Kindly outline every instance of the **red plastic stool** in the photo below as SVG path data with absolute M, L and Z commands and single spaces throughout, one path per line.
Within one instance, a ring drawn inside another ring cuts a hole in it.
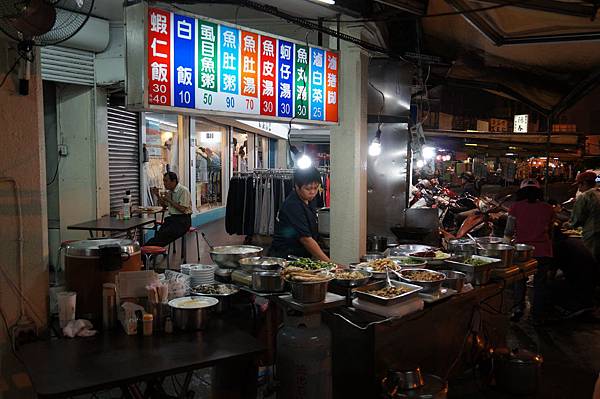
M 141 253 L 144 258 L 145 264 L 145 269 L 149 271 L 150 260 L 154 261 L 153 262 L 153 268 L 154 270 L 157 255 L 162 255 L 166 256 L 167 262 L 167 268 L 170 269 L 169 260 L 169 254 L 167 248 L 159 246 L 141 246 Z

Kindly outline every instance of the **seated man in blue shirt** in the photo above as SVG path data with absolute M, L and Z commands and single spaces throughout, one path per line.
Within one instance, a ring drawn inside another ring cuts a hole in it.
M 316 209 L 311 205 L 311 201 L 316 197 L 321 183 L 321 179 L 319 171 L 315 167 L 303 170 L 299 169 L 294 173 L 294 189 L 286 199 L 278 213 L 275 226 L 274 238 L 270 251 L 270 256 L 280 257 L 284 258 L 290 255 L 313 258 L 324 261 L 330 261 L 329 257 L 324 253 L 318 243 L 319 238 Z

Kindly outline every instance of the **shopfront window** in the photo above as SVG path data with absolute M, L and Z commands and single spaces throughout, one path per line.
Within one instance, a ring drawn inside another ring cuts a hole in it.
M 269 164 L 269 149 L 268 138 L 262 136 L 256 135 L 255 138 L 255 168 L 260 169 L 264 169 L 268 168 Z
M 244 172 L 248 171 L 248 157 L 249 153 L 248 148 L 248 134 L 243 132 L 235 131 L 232 133 L 231 146 L 230 144 L 231 154 L 231 158 L 232 172 Z
M 191 126 L 190 153 L 192 160 L 190 164 L 193 169 L 191 175 L 194 183 L 192 189 L 193 202 L 195 202 L 196 211 L 201 212 L 223 205 L 223 191 L 226 167 L 225 150 L 227 142 L 228 129 L 222 126 L 198 120 L 192 119 Z
M 148 112 L 144 114 L 145 122 L 145 133 L 143 139 L 143 165 L 142 169 L 144 190 L 143 204 L 148 205 L 153 205 L 156 201 L 151 197 L 149 189 L 153 187 L 163 188 L 163 177 L 164 173 L 171 171 L 176 173 L 181 176 L 180 157 L 180 132 L 179 119 L 178 115 L 170 114 L 164 114 Z

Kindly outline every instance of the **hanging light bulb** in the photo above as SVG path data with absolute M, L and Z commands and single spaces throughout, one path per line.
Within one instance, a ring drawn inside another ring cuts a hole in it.
M 297 161 L 297 164 L 299 169 L 306 169 L 312 166 L 312 161 L 310 157 L 303 153 Z
M 378 127 L 376 134 L 369 147 L 368 152 L 369 156 L 379 156 L 381 153 L 381 131 Z
M 419 159 L 416 163 L 417 168 L 422 168 L 425 164 L 424 160 Z
M 298 150 L 298 149 L 295 145 L 291 145 L 290 150 L 295 157 L 295 162 L 298 168 L 301 169 L 306 169 L 312 166 L 312 162 L 311 158 L 302 152 Z
M 436 154 L 436 149 L 432 147 L 426 146 L 427 147 L 423 147 L 422 153 L 425 160 L 434 158 Z

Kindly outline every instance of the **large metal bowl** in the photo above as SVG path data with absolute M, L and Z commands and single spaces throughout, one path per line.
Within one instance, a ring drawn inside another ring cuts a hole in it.
M 423 287 L 423 293 L 433 293 L 437 292 L 441 288 L 442 284 L 445 279 L 445 275 L 436 271 L 427 269 L 407 268 L 401 270 L 399 274 L 402 281 Z M 406 272 L 417 271 L 422 272 L 424 271 L 432 273 L 439 276 L 439 277 L 444 277 L 437 281 L 426 281 L 414 280 L 406 276 Z
M 263 249 L 262 247 L 246 245 L 232 245 L 230 246 L 223 246 L 213 247 L 210 252 L 210 257 L 220 268 L 229 269 L 238 269 L 240 259 L 251 257 L 261 256 Z
M 250 257 L 246 258 L 239 259 L 239 264 L 241 269 L 247 272 L 268 271 L 277 271 L 287 266 L 287 262 L 285 259 L 273 257 Z
M 333 279 L 332 275 L 325 280 L 317 282 L 299 282 L 290 280 L 286 280 L 291 286 L 292 297 L 298 302 L 303 303 L 312 303 L 323 302 L 326 296 L 329 282 Z
M 218 304 L 219 300 L 212 297 L 182 297 L 171 300 L 168 304 L 171 309 L 175 327 L 182 330 L 201 330 L 206 328 L 208 322 L 211 309 Z
M 284 290 L 285 285 L 285 281 L 281 276 L 280 272 L 276 271 L 258 271 L 252 273 L 252 290 L 259 292 L 280 292 Z
M 449 252 L 456 256 L 473 256 L 476 252 L 476 244 L 474 240 L 468 239 L 453 239 L 448 242 L 448 248 Z
M 445 275 L 446 279 L 443 281 L 442 286 L 452 289 L 460 293 L 462 290 L 466 280 L 466 274 L 458 271 L 450 270 L 440 270 L 439 272 Z
M 503 243 L 503 238 L 501 237 L 488 236 L 484 237 L 479 237 L 475 238 L 476 243 L 484 245 L 485 244 L 498 244 Z
M 356 271 L 362 275 L 362 278 L 358 279 L 340 279 L 336 277 L 336 273 L 334 271 L 334 278 L 333 283 L 339 286 L 347 288 L 351 288 L 361 286 L 367 284 L 371 277 L 372 277 L 372 273 L 365 270 L 359 270 L 355 269 L 351 271 Z
M 481 244 L 477 250 L 479 255 L 487 257 L 496 258 L 502 260 L 498 268 L 507 268 L 513 266 L 513 261 L 514 247 L 510 245 L 504 244 Z
M 405 256 L 411 253 L 420 252 L 430 251 L 434 251 L 438 248 L 420 244 L 401 244 L 389 249 L 389 256 Z
M 533 257 L 535 248 L 534 246 L 525 244 L 517 244 L 513 247 L 515 247 L 514 257 L 513 258 L 514 262 L 519 263 L 525 262 L 529 260 Z

